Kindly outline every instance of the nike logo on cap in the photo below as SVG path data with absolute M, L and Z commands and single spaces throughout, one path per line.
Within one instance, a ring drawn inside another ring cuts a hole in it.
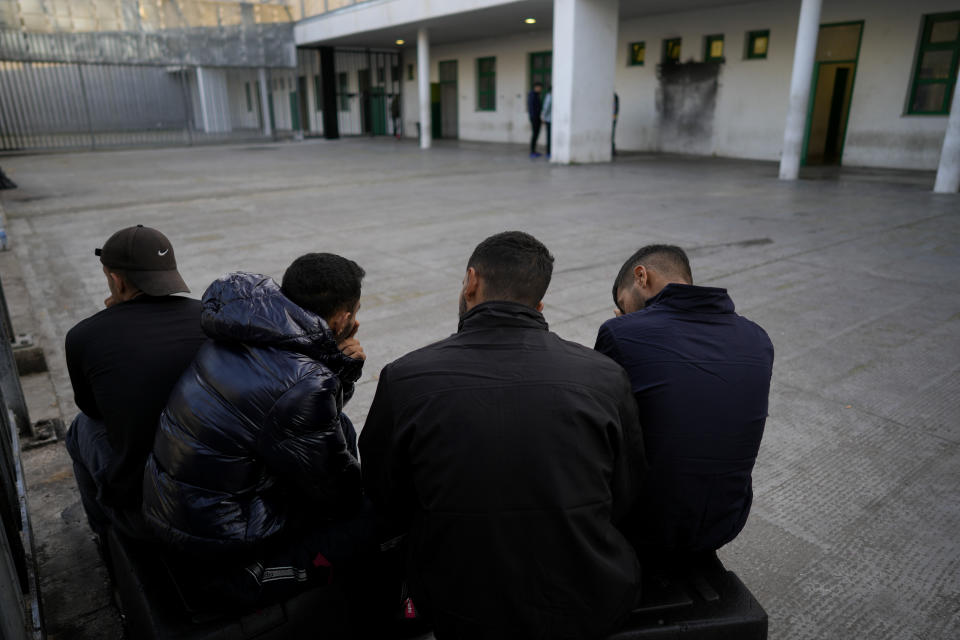
M 158 251 L 158 255 L 160 256 L 164 256 L 168 253 L 169 249 L 165 249 L 161 251 L 159 249 Z

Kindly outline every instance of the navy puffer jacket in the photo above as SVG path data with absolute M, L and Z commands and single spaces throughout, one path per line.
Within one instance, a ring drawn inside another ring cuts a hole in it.
M 143 511 L 145 518 L 162 540 L 186 552 L 244 552 L 283 532 L 292 518 L 332 518 L 360 503 L 361 483 L 354 428 L 341 412 L 361 372 L 362 362 L 342 355 L 325 320 L 290 301 L 270 277 L 237 272 L 222 277 L 209 286 L 202 299 L 202 327 L 210 338 L 174 388 L 161 417 L 152 452 L 144 472 Z

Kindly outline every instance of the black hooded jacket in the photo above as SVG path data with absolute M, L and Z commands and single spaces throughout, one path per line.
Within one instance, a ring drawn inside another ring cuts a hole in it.
M 485 302 L 465 313 L 458 334 L 407 355 L 384 368 L 360 441 L 365 486 L 371 500 L 403 530 L 409 530 L 410 565 L 409 576 L 415 604 L 436 619 L 437 631 L 463 638 L 586 639 L 607 635 L 629 614 L 639 591 L 639 565 L 632 547 L 616 526 L 637 499 L 644 468 L 642 436 L 627 376 L 613 360 L 550 333 L 542 315 L 530 307 L 510 302 Z
M 182 550 L 196 552 L 242 552 L 284 531 L 292 517 L 332 518 L 359 503 L 362 489 L 353 428 L 340 412 L 361 372 L 362 362 L 342 355 L 325 320 L 288 300 L 273 279 L 255 274 L 231 273 L 215 281 L 203 295 L 202 327 L 210 338 L 174 388 L 161 417 L 153 449 L 144 473 L 143 514 L 162 540 Z

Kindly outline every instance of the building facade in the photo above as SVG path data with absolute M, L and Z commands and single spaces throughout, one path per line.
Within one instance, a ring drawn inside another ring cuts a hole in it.
M 403 135 L 429 147 L 435 138 L 514 143 L 530 141 L 527 95 L 536 80 L 553 89 L 553 163 L 604 162 L 617 150 L 679 153 L 780 161 L 782 177 L 795 178 L 799 165 L 842 165 L 938 171 L 938 186 L 955 192 L 960 181 L 960 116 L 954 107 L 960 54 L 960 2 L 956 0 L 507 0 L 156 0 L 93 0 L 87 3 L 0 0 L 0 150 L 102 142 L 119 131 L 172 136 L 287 135 Z
M 821 0 L 773 0 L 757 2 L 722 0 L 571 0 L 508 2 L 489 0 L 370 0 L 301 19 L 293 30 L 298 47 L 349 47 L 399 51 L 402 63 L 403 132 L 417 137 L 419 123 L 431 120 L 431 136 L 495 142 L 525 143 L 531 136 L 525 97 L 536 79 L 554 87 L 554 162 L 602 161 L 609 159 L 609 139 L 613 131 L 613 93 L 620 99 L 615 133 L 617 150 L 674 152 L 776 161 L 783 156 L 795 63 L 804 43 L 798 41 L 802 13 L 815 3 L 817 15 L 808 52 L 811 70 L 802 106 L 800 158 L 801 163 L 932 170 L 940 166 L 960 58 L 960 4 L 955 0 Z M 426 42 L 425 57 L 418 52 L 418 42 Z

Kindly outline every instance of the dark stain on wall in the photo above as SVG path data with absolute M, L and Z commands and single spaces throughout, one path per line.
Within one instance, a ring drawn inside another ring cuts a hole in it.
M 657 105 L 661 150 L 691 153 L 711 153 L 714 118 L 719 81 L 722 64 L 715 62 L 692 62 L 664 64 L 658 66 L 658 80 Z

